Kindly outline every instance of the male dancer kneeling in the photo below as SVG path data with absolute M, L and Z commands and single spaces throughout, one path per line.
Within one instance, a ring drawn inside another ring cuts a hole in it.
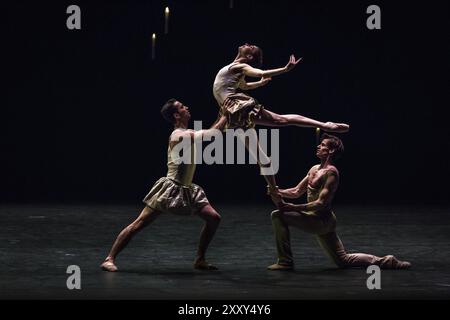
M 340 268 L 357 267 L 366 267 L 370 265 L 377 265 L 385 269 L 407 269 L 412 265 L 408 262 L 398 260 L 392 255 L 381 257 L 363 253 L 348 254 L 335 231 L 336 225 L 336 218 L 331 207 L 333 197 L 338 187 L 339 179 L 339 173 L 333 162 L 338 158 L 344 149 L 341 140 L 335 136 L 324 134 L 315 154 L 320 159 L 321 163 L 312 167 L 305 178 L 295 187 L 288 189 L 279 189 L 279 194 L 284 198 L 297 198 L 307 192 L 307 204 L 280 203 L 279 209 L 272 212 L 271 217 L 276 239 L 278 258 L 277 263 L 269 266 L 268 270 L 288 270 L 293 269 L 294 264 L 290 241 L 289 226 L 294 226 L 306 232 L 314 234 L 323 249 Z
M 113 272 L 118 270 L 115 264 L 116 257 L 128 243 L 134 235 L 150 224 L 162 213 L 170 213 L 182 215 L 191 215 L 195 214 L 205 221 L 200 237 L 197 256 L 194 262 L 194 268 L 206 270 L 217 270 L 216 267 L 206 262 L 205 255 L 208 246 L 213 237 L 220 222 L 221 217 L 210 204 L 203 189 L 192 182 L 195 171 L 195 161 L 194 138 L 200 138 L 205 135 L 212 134 L 214 129 L 223 130 L 227 119 L 223 117 L 217 121 L 211 129 L 196 131 L 187 128 L 190 117 L 189 109 L 180 102 L 171 98 L 161 109 L 162 116 L 168 121 L 174 125 L 174 130 L 169 138 L 168 157 L 168 175 L 159 179 L 154 185 L 143 201 L 146 205 L 136 220 L 121 231 L 114 243 L 107 257 L 101 265 L 102 270 Z M 190 143 L 189 147 L 190 161 L 180 161 L 181 157 L 171 152 L 175 145 L 179 143 L 184 139 L 189 139 Z

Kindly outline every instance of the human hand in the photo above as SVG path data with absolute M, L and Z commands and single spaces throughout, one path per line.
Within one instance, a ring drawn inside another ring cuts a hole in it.
M 296 60 L 294 55 L 292 54 L 289 59 L 289 61 L 285 67 L 286 71 L 287 72 L 293 69 L 302 59 L 302 57 L 301 57 L 297 60 Z
M 269 195 L 270 196 L 273 203 L 278 207 L 280 203 L 284 202 L 283 201 L 282 197 L 279 191 L 277 186 L 273 187 L 269 186 L 267 186 L 267 195 Z
M 266 84 L 270 81 L 271 81 L 272 78 L 271 77 L 267 77 L 266 79 L 266 77 L 262 77 L 260 80 L 261 86 L 267 85 Z

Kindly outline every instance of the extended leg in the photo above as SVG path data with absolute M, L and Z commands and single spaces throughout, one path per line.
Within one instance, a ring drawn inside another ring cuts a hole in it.
M 339 268 L 363 267 L 367 267 L 370 265 L 377 265 L 384 269 L 407 269 L 412 265 L 406 261 L 401 261 L 392 255 L 380 257 L 374 255 L 363 253 L 356 253 L 350 254 L 346 253 L 345 249 L 342 242 L 334 231 L 326 234 L 317 236 L 319 243 L 327 254 L 336 264 Z
M 296 114 L 285 114 L 281 115 L 273 112 L 266 109 L 262 109 L 260 113 L 260 117 L 254 120 L 256 124 L 260 125 L 276 127 L 291 126 L 308 127 L 312 127 L 319 128 L 325 131 L 330 132 L 347 132 L 349 129 L 349 125 L 343 123 L 323 122 L 319 121 Z
M 142 211 L 136 220 L 129 225 L 120 232 L 115 241 L 108 255 L 105 260 L 101 265 L 102 270 L 113 272 L 118 270 L 114 262 L 115 262 L 116 257 L 136 234 L 145 227 L 150 224 L 159 216 L 160 212 L 146 206 Z

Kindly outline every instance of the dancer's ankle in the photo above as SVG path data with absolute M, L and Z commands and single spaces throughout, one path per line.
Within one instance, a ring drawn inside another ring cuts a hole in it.
M 194 263 L 201 262 L 201 261 L 205 261 L 205 254 L 202 254 L 198 253 L 194 261 Z
M 113 257 L 109 256 L 107 256 L 104 261 L 105 262 L 110 262 L 114 263 L 114 259 L 115 260 Z

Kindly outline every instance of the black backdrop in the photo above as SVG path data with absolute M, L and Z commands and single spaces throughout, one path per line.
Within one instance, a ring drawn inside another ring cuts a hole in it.
M 446 115 L 448 86 L 448 5 L 445 1 L 426 2 L 419 6 L 407 1 L 376 2 L 318 1 L 251 1 L 235 0 L 233 9 L 229 9 L 229 1 L 112 1 L 108 2 L 66 1 L 51 2 L 11 1 L 6 8 L 6 35 L 1 49 L 6 55 L 2 74 L 8 100 L 2 105 L 0 201 L 5 202 L 139 202 L 154 181 L 166 173 L 166 147 L 170 127 L 160 118 L 159 109 L 168 98 L 175 97 L 190 107 L 193 120 L 203 120 L 207 126 L 216 118 L 217 108 L 212 92 L 213 79 L 219 68 L 232 61 L 240 44 L 250 41 L 264 49 L 264 68 L 283 66 L 292 52 L 305 60 L 290 73 L 274 78 L 270 84 L 251 93 L 272 110 L 281 113 L 298 113 L 322 120 L 344 121 L 351 124 L 351 132 L 342 136 L 347 151 L 338 165 L 341 172 L 341 186 L 336 199 L 339 203 L 447 203 L 448 161 L 446 155 L 449 146 Z M 195 179 L 215 202 L 239 202 L 268 201 L 264 195 L 265 185 L 256 166 L 199 165 Z M 314 156 L 315 138 L 313 129 L 281 128 L 279 185 L 283 187 L 295 184 L 316 161 Z M 82 30 L 70 31 L 66 28 L 66 7 L 77 3 L 81 8 Z M 381 9 L 382 30 L 368 30 L 366 7 L 377 3 Z M 162 35 L 165 5 L 171 8 L 169 35 Z M 157 33 L 156 61 L 151 60 L 151 35 Z

